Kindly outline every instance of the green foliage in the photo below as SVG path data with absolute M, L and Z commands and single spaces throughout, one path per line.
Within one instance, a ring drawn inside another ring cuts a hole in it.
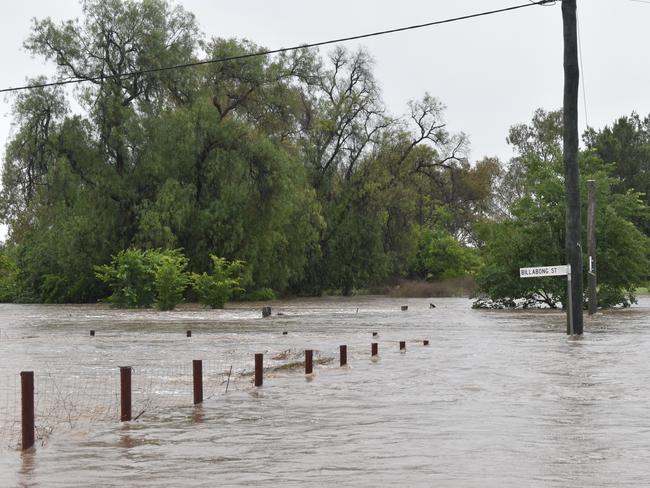
M 214 308 L 223 308 L 225 304 L 235 293 L 245 291 L 240 286 L 242 273 L 244 268 L 244 262 L 237 260 L 229 262 L 224 258 L 210 255 L 213 265 L 211 274 L 203 273 L 199 274 L 195 273 L 191 273 L 191 280 L 192 286 L 198 297 L 201 304 Z
M 189 282 L 189 277 L 185 270 L 187 266 L 188 262 L 187 258 L 182 254 L 180 250 L 174 250 L 170 251 L 158 252 L 154 253 L 155 265 L 155 280 L 154 284 L 155 296 L 155 305 L 160 310 L 166 311 L 173 310 L 175 306 L 183 301 L 183 294 Z
M 628 191 L 638 192 L 646 205 L 650 205 L 650 116 L 641 119 L 637 113 L 633 113 L 629 116 L 618 118 L 611 126 L 607 126 L 601 130 L 588 129 L 584 137 L 585 143 L 603 162 L 614 163 L 611 175 L 619 179 L 615 183 L 614 190 L 619 193 L 624 193 Z M 650 220 L 647 215 L 634 221 L 646 234 L 650 234 Z
M 156 261 L 153 257 L 152 252 L 134 248 L 130 248 L 120 252 L 112 258 L 111 264 L 96 266 L 96 277 L 107 284 L 112 291 L 112 295 L 106 300 L 115 306 L 131 308 L 140 307 L 149 307 L 153 304 L 155 297 L 154 287 L 156 268 Z
M 560 156 L 557 124 L 561 120 L 556 113 L 546 114 L 537 112 L 534 128 L 517 127 L 516 147 L 519 153 L 516 163 L 525 170 L 522 174 L 521 196 L 515 199 L 508 218 L 497 221 L 484 221 L 478 234 L 484 243 L 482 253 L 485 264 L 477 278 L 480 290 L 492 299 L 508 302 L 521 298 L 544 303 L 554 308 L 559 302 L 565 303 L 566 281 L 552 277 L 520 279 L 518 270 L 522 267 L 540 266 L 564 263 L 565 250 L 565 206 L 562 162 Z M 597 183 L 597 214 L 596 219 L 598 278 L 600 288 L 599 301 L 600 306 L 627 305 L 634 301 L 634 289 L 646 282 L 650 263 L 649 258 L 650 244 L 647 237 L 632 223 L 647 214 L 648 210 L 635 192 L 616 193 L 617 179 L 612 176 L 613 166 L 602 162 L 593 152 L 585 151 L 580 154 L 583 227 L 582 242 L 586 242 L 586 181 L 593 178 Z M 587 255 L 583 252 L 586 267 Z
M 5 250 L 0 253 L 0 302 L 5 303 L 15 301 L 18 296 L 17 269 L 15 262 L 9 257 Z
M 213 253 L 231 262 L 246 261 L 246 273 L 234 287 L 298 294 L 367 289 L 408 274 L 408 262 L 419 243 L 418 228 L 443 229 L 461 242 L 476 242 L 476 221 L 492 212 L 492 193 L 498 165 L 487 159 L 472 166 L 468 163 L 466 137 L 445 130 L 444 105 L 429 93 L 409 103 L 405 118 L 387 114 L 367 51 L 338 48 L 322 55 L 312 49 L 179 70 L 154 71 L 160 67 L 201 59 L 242 55 L 263 50 L 249 40 L 204 38 L 192 13 L 165 1 L 83 0 L 80 20 L 57 23 L 50 19 L 36 20 L 23 46 L 32 54 L 55 63 L 58 77 L 88 79 L 76 92 L 43 87 L 16 95 L 14 106 L 15 133 L 5 149 L 0 215 L 11 231 L 7 247 L 16 264 L 17 300 L 47 302 L 92 302 L 110 294 L 115 305 L 171 307 L 180 299 L 185 267 L 197 276 L 211 276 Z M 188 261 L 154 264 L 151 249 L 182 249 Z M 449 266 L 471 268 L 462 252 L 449 251 Z M 138 76 L 96 80 L 97 73 L 128 72 Z M 209 278 L 202 278 L 207 295 L 222 293 L 217 305 L 232 294 L 212 291 Z M 457 270 L 432 270 L 437 274 L 455 275 Z M 95 273 L 94 264 L 114 262 Z
M 386 277 L 389 269 L 389 258 L 383 246 L 383 236 L 387 216 L 375 200 L 371 203 L 367 198 L 364 205 L 359 202 L 350 203 L 345 211 L 339 207 L 334 208 L 343 215 L 337 216 L 336 226 L 323 242 L 323 264 L 325 264 L 321 277 L 327 282 L 327 287 L 339 290 L 345 295 L 350 295 L 354 289 L 370 284 L 374 284 Z
M 264 301 L 275 300 L 277 297 L 276 293 L 270 288 L 261 288 L 245 294 L 242 298 L 243 300 L 254 301 Z
M 430 228 L 422 227 L 417 230 L 418 238 L 416 252 L 409 258 L 408 269 L 410 277 L 432 281 L 461 277 L 474 274 L 480 266 L 480 261 L 477 250 L 463 245 L 446 230 L 439 227 Z
M 95 267 L 97 277 L 109 286 L 113 294 L 105 300 L 115 306 L 131 308 L 142 307 L 150 307 L 155 303 L 160 310 L 171 310 L 182 301 L 183 293 L 189 280 L 185 271 L 187 260 L 180 250 L 143 250 L 135 248 L 129 248 L 118 253 L 109 264 Z

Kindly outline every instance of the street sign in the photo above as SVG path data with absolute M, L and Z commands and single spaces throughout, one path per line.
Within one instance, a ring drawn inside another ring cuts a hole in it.
M 568 274 L 568 265 L 558 265 L 556 266 L 530 267 L 526 268 L 520 268 L 520 278 L 544 277 L 545 276 L 563 276 Z
M 572 336 L 574 333 L 571 292 L 571 265 L 558 265 L 556 266 L 530 267 L 526 268 L 520 268 L 520 278 L 526 278 L 550 276 L 567 276 L 567 296 L 568 304 L 567 308 L 569 326 L 568 333 Z

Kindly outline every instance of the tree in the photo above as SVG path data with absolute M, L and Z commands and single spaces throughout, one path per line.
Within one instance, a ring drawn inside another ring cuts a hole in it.
M 477 254 L 476 250 L 463 245 L 452 235 L 442 227 L 419 227 L 418 233 L 417 247 L 408 264 L 409 277 L 430 281 L 462 277 L 475 274 L 481 264 Z
M 593 150 L 602 161 L 613 164 L 613 175 L 619 179 L 615 185 L 616 191 L 623 193 L 629 190 L 641 193 L 646 205 L 650 205 L 650 116 L 642 119 L 635 112 L 628 116 L 619 118 L 611 126 L 607 126 L 599 131 L 592 129 L 586 131 L 584 138 L 587 148 Z M 646 235 L 650 234 L 650 221 L 643 215 L 642 219 L 635 222 L 644 230 Z
M 536 120 L 544 123 L 528 127 L 517 126 L 511 130 L 511 135 L 526 134 L 521 138 L 511 137 L 518 154 L 516 163 L 526 170 L 522 185 L 523 195 L 516 200 L 510 211 L 511 217 L 496 221 L 484 222 L 480 235 L 484 245 L 481 252 L 486 263 L 478 277 L 479 288 L 490 298 L 508 303 L 520 298 L 554 307 L 560 302 L 566 304 L 566 283 L 556 278 L 519 279 L 519 267 L 538 266 L 564 263 L 564 188 L 562 163 L 558 149 L 558 118 L 557 113 L 545 114 L 537 111 Z M 599 267 L 600 302 L 604 307 L 618 304 L 627 305 L 635 301 L 634 290 L 647 279 L 649 241 L 633 223 L 634 219 L 646 213 L 648 209 L 634 192 L 619 193 L 615 191 L 617 179 L 612 176 L 614 166 L 603 163 L 592 151 L 583 151 L 580 155 L 582 195 L 586 195 L 586 179 L 597 180 L 597 197 L 598 203 L 597 224 Z M 586 233 L 586 219 L 581 232 Z M 586 209 L 586 197 L 581 205 Z
M 200 41 L 193 16 L 162 1 L 135 2 L 114 0 L 110 2 L 84 1 L 84 19 L 56 25 L 49 20 L 37 21 L 25 45 L 32 52 L 56 61 L 61 77 L 77 77 L 89 80 L 75 95 L 84 112 L 71 116 L 62 92 L 41 89 L 19 96 L 14 107 L 19 130 L 8 148 L 4 171 L 3 214 L 16 247 L 24 299 L 32 301 L 87 301 L 104 297 L 106 290 L 93 274 L 93 265 L 109 262 L 110 256 L 132 246 L 147 249 L 184 247 L 194 272 L 210 267 L 207 257 L 212 252 L 246 260 L 256 285 L 283 291 L 303 277 L 306 255 L 317 254 L 317 234 L 322 223 L 317 202 L 295 149 L 284 137 L 297 129 L 298 118 L 281 112 L 269 117 L 271 107 L 285 106 L 291 98 L 298 105 L 300 91 L 292 83 L 309 67 L 310 53 L 281 56 L 270 62 L 258 57 L 249 63 L 231 63 L 228 67 L 180 70 L 121 77 L 126 73 L 190 61 Z M 205 46 L 212 54 L 258 50 L 252 43 L 214 39 Z
M 209 255 L 247 262 L 244 284 L 248 289 L 300 294 L 337 290 L 347 293 L 403 276 L 418 239 L 418 227 L 443 228 L 459 242 L 474 242 L 476 216 L 489 213 L 495 165 L 486 160 L 472 167 L 467 160 L 468 138 L 447 130 L 442 102 L 428 94 L 410 103 L 403 118 L 387 114 L 367 51 L 338 48 L 323 56 L 313 49 L 206 64 L 188 69 L 154 70 L 199 59 L 249 55 L 265 49 L 247 40 L 202 37 L 192 14 L 163 0 L 84 0 L 82 19 L 57 24 L 48 19 L 35 21 L 25 46 L 29 52 L 55 62 L 60 78 L 86 80 L 74 92 L 42 87 L 18 96 L 14 105 L 15 135 L 6 148 L 0 211 L 11 232 L 7 248 L 15 259 L 19 300 L 52 302 L 95 301 L 109 294 L 108 284 L 95 276 L 94 265 L 106 265 L 123 250 L 184 250 L 188 272 L 205 273 L 214 267 Z M 438 222 L 443 207 L 450 218 Z M 171 264 L 167 278 L 174 282 Z

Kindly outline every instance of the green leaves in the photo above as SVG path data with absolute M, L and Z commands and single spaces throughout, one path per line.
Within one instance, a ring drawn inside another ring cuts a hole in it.
M 189 277 L 185 270 L 187 266 L 188 262 L 187 258 L 183 255 L 180 250 L 170 250 L 172 251 L 159 252 L 155 253 L 155 279 L 154 283 L 155 297 L 155 304 L 158 309 L 165 311 L 174 309 L 176 305 L 183 301 L 183 296 L 189 282 Z
M 11 257 L 7 253 L 5 249 L 0 252 L 0 302 L 4 303 L 15 301 L 18 296 L 17 268 L 15 263 Z
M 565 192 L 558 138 L 561 133 L 559 113 L 537 111 L 531 127 L 520 125 L 512 129 L 510 138 L 519 153 L 513 163 L 519 171 L 520 193 L 509 209 L 510 216 L 500 221 L 483 222 L 479 235 L 484 243 L 481 253 L 485 263 L 478 276 L 478 283 L 482 291 L 492 299 L 507 302 L 521 298 L 534 302 L 541 302 L 553 307 L 565 302 L 566 280 L 555 278 L 519 279 L 519 268 L 561 264 L 565 263 Z M 605 163 L 591 150 L 580 153 L 582 213 L 582 243 L 586 242 L 587 180 L 592 179 L 597 182 L 597 213 L 596 220 L 598 277 L 600 306 L 628 305 L 634 301 L 634 289 L 646 282 L 649 266 L 650 240 L 633 224 L 648 212 L 637 193 L 631 192 L 620 193 L 616 191 L 618 180 L 612 176 L 613 166 Z M 583 247 L 584 264 L 588 266 L 588 255 Z
M 128 308 L 149 307 L 155 304 L 161 310 L 171 310 L 183 300 L 183 295 L 189 280 L 185 271 L 188 261 L 179 249 L 173 250 L 143 250 L 135 248 L 131 248 L 119 252 L 112 260 L 110 264 L 95 267 L 97 278 L 106 283 L 113 292 L 106 300 L 114 306 Z
M 191 283 L 199 302 L 213 308 L 222 308 L 233 295 L 245 291 L 240 285 L 244 271 L 244 262 L 236 260 L 229 263 L 225 258 L 210 255 L 213 266 L 210 274 L 206 273 L 198 274 L 185 272 L 189 262 L 180 249 L 168 250 L 153 249 L 147 250 L 130 248 L 119 252 L 113 257 L 110 264 L 95 267 L 97 278 L 106 283 L 113 293 L 105 300 L 116 307 L 136 308 L 156 306 L 159 310 L 168 311 L 183 301 L 186 288 Z
M 199 302 L 211 308 L 223 308 L 226 302 L 236 293 L 245 291 L 240 285 L 244 268 L 244 262 L 236 260 L 229 263 L 225 258 L 210 255 L 213 265 L 211 274 L 204 273 L 200 274 L 193 273 L 191 276 L 192 285 L 199 299 Z
M 106 300 L 115 306 L 131 308 L 140 307 L 150 307 L 155 300 L 154 287 L 156 268 L 156 261 L 153 252 L 131 248 L 119 252 L 112 260 L 110 264 L 95 267 L 95 273 L 98 279 L 106 283 L 113 292 Z
M 469 248 L 461 244 L 447 231 L 440 227 L 431 228 L 421 227 L 417 231 L 418 237 L 416 252 L 409 259 L 407 268 L 411 277 L 429 281 L 461 277 L 475 274 L 481 263 L 476 249 Z

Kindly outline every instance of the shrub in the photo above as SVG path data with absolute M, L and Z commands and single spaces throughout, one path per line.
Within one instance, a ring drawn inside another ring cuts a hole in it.
M 113 256 L 110 264 L 95 267 L 96 277 L 107 284 L 113 293 L 105 300 L 115 306 L 130 308 L 151 306 L 154 300 L 153 284 L 155 280 L 155 273 L 150 252 L 134 248 L 120 251 L 117 255 Z
M 267 287 L 265 288 L 261 288 L 254 291 L 248 293 L 243 296 L 243 300 L 252 301 L 261 301 L 274 300 L 277 298 L 276 294 L 273 289 Z
M 237 260 L 229 262 L 224 258 L 210 255 L 213 265 L 212 274 L 203 273 L 201 274 L 192 273 L 191 278 L 191 282 L 201 304 L 214 308 L 223 308 L 226 302 L 231 298 L 234 293 L 245 291 L 240 286 L 242 273 L 244 265 L 242 261 Z
M 65 296 L 68 288 L 67 280 L 63 276 L 51 274 L 44 274 L 41 289 L 41 295 L 43 303 L 61 303 L 60 297 Z
M 160 252 L 155 257 L 157 261 L 155 268 L 155 280 L 154 284 L 155 294 L 155 304 L 158 309 L 164 311 L 173 310 L 175 306 L 183 301 L 183 295 L 189 281 L 189 277 L 185 270 L 187 266 L 188 262 L 187 258 L 178 250 Z
M 129 308 L 142 307 L 150 307 L 153 303 L 162 310 L 172 310 L 176 304 L 180 302 L 188 281 L 185 271 L 187 260 L 180 250 L 144 250 L 131 248 L 119 252 L 112 260 L 110 264 L 95 267 L 96 275 L 100 280 L 107 284 L 113 293 L 105 300 L 115 306 Z

